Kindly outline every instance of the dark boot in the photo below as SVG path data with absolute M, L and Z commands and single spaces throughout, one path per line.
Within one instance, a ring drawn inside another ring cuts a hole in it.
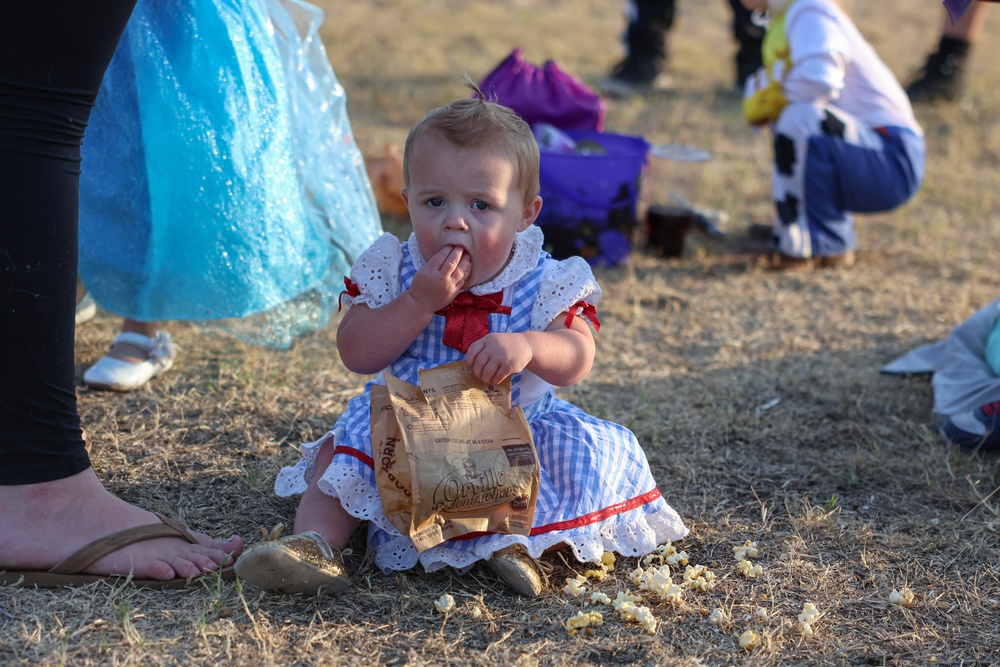
M 752 11 L 745 8 L 740 0 L 729 0 L 733 13 L 733 35 L 739 47 L 735 57 L 735 67 L 736 71 L 735 84 L 737 92 L 743 94 L 745 80 L 762 66 L 762 43 L 765 29 L 752 20 Z
M 667 59 L 667 34 L 674 22 L 674 2 L 661 0 L 635 0 L 634 5 L 635 13 L 628 26 L 625 37 L 628 55 L 614 66 L 609 76 L 597 84 L 599 91 L 612 97 L 627 98 L 666 86 L 669 81 L 664 72 Z
M 912 102 L 956 101 L 963 93 L 966 67 L 971 44 L 965 40 L 942 36 L 937 51 L 929 55 L 925 64 L 906 88 L 906 92 Z

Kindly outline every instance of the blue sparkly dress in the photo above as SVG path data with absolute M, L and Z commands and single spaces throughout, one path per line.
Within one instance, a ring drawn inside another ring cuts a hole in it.
M 323 12 L 300 0 L 140 0 L 106 75 L 84 140 L 81 185 L 80 276 L 105 310 L 138 321 L 186 320 L 212 323 L 254 342 L 286 347 L 299 332 L 324 326 L 335 305 L 342 278 L 359 255 L 382 231 L 372 191 L 347 117 L 345 94 L 330 66 L 318 34 Z

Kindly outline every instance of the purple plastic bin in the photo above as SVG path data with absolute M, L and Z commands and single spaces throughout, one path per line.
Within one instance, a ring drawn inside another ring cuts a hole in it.
M 567 152 L 542 150 L 540 162 L 542 209 L 536 222 L 545 234 L 545 249 L 558 259 L 580 254 L 593 266 L 617 266 L 627 263 L 631 250 L 631 238 L 635 225 L 640 182 L 650 146 L 642 137 L 578 130 L 564 130 L 578 145 L 597 144 L 603 152 Z

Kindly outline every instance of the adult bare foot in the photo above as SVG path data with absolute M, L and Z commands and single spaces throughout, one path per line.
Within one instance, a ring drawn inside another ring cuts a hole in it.
M 60 563 L 83 546 L 121 530 L 159 522 L 156 515 L 126 502 L 107 491 L 92 468 L 71 477 L 32 485 L 0 486 L 0 535 L 5 536 L 0 545 L 0 569 L 23 570 L 46 570 Z M 101 557 L 83 571 L 89 575 L 131 575 L 136 579 L 173 580 L 213 571 L 238 556 L 244 545 L 243 539 L 235 535 L 226 540 L 216 540 L 192 531 L 196 545 L 174 537 L 152 539 L 135 543 Z

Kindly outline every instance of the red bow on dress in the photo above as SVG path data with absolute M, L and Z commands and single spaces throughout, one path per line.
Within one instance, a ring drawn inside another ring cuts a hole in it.
M 601 326 L 596 314 L 596 307 L 583 301 L 578 301 L 568 309 L 565 325 L 568 329 L 572 326 L 573 318 L 578 314 L 585 319 L 590 321 L 596 330 L 599 331 Z
M 445 317 L 446 321 L 443 339 L 444 344 L 465 354 L 471 344 L 490 333 L 488 317 L 489 313 L 511 314 L 511 307 L 501 305 L 504 296 L 502 291 L 480 296 L 464 291 L 457 295 L 451 304 L 436 313 Z
M 341 292 L 338 298 L 338 313 L 342 308 L 342 299 L 345 294 L 352 297 L 356 297 L 360 295 L 360 290 L 358 285 L 352 281 L 349 277 L 345 277 L 344 280 L 346 289 Z

